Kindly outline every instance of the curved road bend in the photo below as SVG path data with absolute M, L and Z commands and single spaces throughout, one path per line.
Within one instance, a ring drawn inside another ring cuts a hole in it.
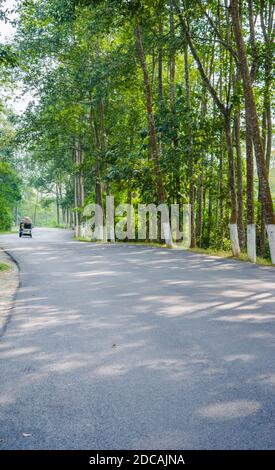
M 270 449 L 275 445 L 274 401 L 275 379 L 275 269 L 197 255 L 188 252 L 174 251 L 141 246 L 92 244 L 73 241 L 70 232 L 54 229 L 34 229 L 34 239 L 20 239 L 15 235 L 0 236 L 0 245 L 6 248 L 21 265 L 21 284 L 10 320 L 0 343 L 1 364 L 0 369 L 0 447 L 5 449 Z

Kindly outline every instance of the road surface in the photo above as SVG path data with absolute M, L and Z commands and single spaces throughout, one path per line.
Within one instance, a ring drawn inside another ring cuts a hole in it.
M 73 241 L 69 231 L 53 229 L 35 229 L 33 239 L 20 239 L 15 235 L 0 236 L 0 245 L 6 248 L 20 264 L 21 285 L 11 317 L 0 342 L 0 407 L 0 447 L 4 449 L 269 449 L 275 446 L 274 402 L 275 380 L 275 269 L 198 255 L 193 253 L 130 245 L 89 244 Z

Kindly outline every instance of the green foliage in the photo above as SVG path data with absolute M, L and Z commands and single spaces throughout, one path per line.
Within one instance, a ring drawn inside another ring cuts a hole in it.
M 10 166 L 8 163 L 0 161 L 0 230 L 9 230 L 12 225 L 12 207 L 21 199 L 20 192 L 20 183 L 16 173 Z
M 11 266 L 5 263 L 0 263 L 0 272 L 3 272 L 11 270 Z
M 11 229 L 12 225 L 12 212 L 10 207 L 6 205 L 4 200 L 0 197 L 0 231 L 7 231 Z
M 15 67 L 17 64 L 18 66 L 18 60 L 17 56 L 14 52 L 11 46 L 7 45 L 0 44 L 0 66 L 4 66 Z

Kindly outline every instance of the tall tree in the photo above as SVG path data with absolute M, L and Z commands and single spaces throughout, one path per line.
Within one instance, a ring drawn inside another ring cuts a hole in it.
M 250 134 L 254 144 L 255 155 L 257 164 L 261 201 L 263 205 L 264 219 L 269 237 L 270 250 L 273 262 L 275 262 L 275 215 L 273 211 L 273 205 L 268 177 L 267 167 L 266 165 L 263 144 L 261 136 L 258 116 L 249 68 L 246 49 L 242 31 L 242 27 L 240 17 L 240 5 L 238 0 L 231 0 L 230 9 L 240 67 L 240 71 L 242 78 L 247 116 L 248 125 L 250 130 Z

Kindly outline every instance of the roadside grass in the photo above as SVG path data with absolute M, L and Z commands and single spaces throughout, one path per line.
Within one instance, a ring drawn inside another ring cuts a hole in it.
M 83 237 L 79 237 L 73 236 L 73 240 L 83 242 L 87 242 L 97 244 L 109 243 L 110 242 L 99 241 L 95 241 L 88 238 Z
M 10 271 L 12 268 L 11 266 L 5 263 L 0 263 L 0 272 Z
M 190 248 L 188 251 L 195 253 L 211 256 L 216 256 L 228 259 L 232 259 L 243 262 L 247 262 L 251 263 L 246 253 L 241 253 L 239 257 L 233 257 L 232 253 L 230 251 L 220 250 L 211 249 L 211 248 L 206 249 L 195 247 L 197 248 Z M 270 260 L 259 257 L 256 258 L 256 263 L 254 264 L 258 264 L 264 266 L 268 266 L 275 267 L 275 266 Z
M 14 229 L 7 231 L 1 231 L 0 229 L 0 235 L 13 234 L 18 233 L 18 230 Z
M 131 245 L 137 245 L 154 247 L 159 248 L 165 248 L 169 249 L 171 248 L 167 247 L 165 243 L 149 241 L 128 241 L 124 240 L 126 241 L 119 241 L 117 242 L 123 244 L 123 243 Z

